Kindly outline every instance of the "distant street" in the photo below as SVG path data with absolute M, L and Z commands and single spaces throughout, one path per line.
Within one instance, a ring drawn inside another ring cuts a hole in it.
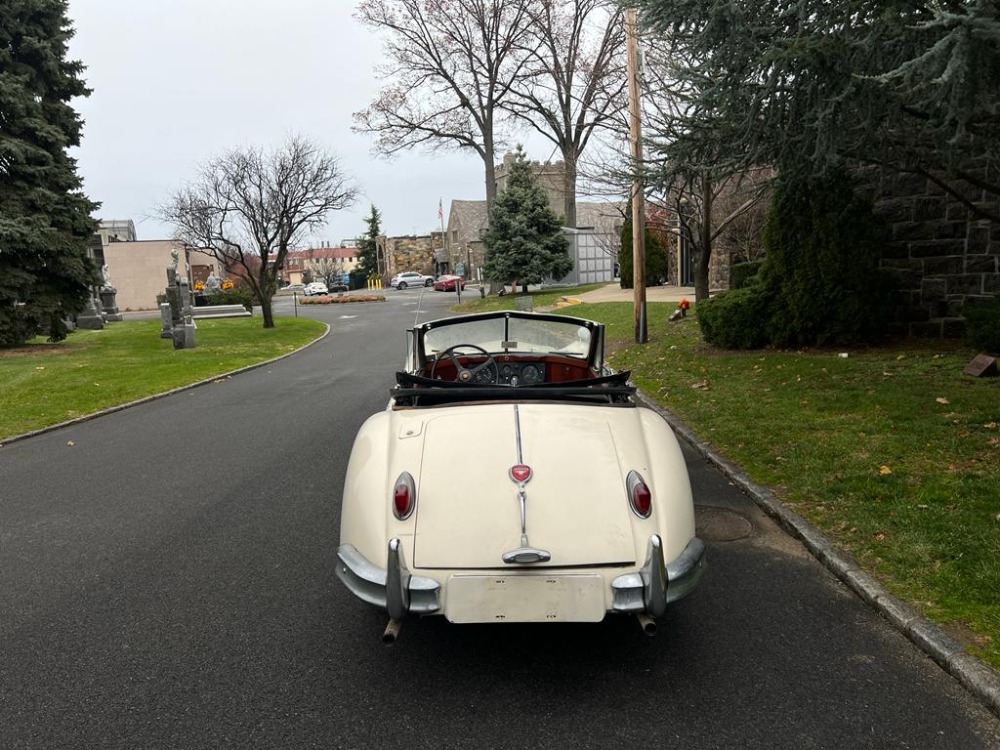
M 1000 724 L 953 680 L 845 589 L 714 470 L 689 452 L 702 534 L 709 543 L 709 569 L 699 590 L 669 613 L 656 638 L 645 637 L 633 618 L 614 618 L 596 625 L 452 625 L 438 618 L 407 622 L 391 648 L 379 642 L 387 618 L 352 597 L 334 576 L 341 486 L 354 434 L 365 418 L 386 406 L 394 370 L 403 363 L 405 327 L 444 314 L 456 295 L 419 289 L 387 290 L 385 303 L 298 306 L 298 314 L 329 322 L 331 335 L 294 356 L 241 375 L 0 448 L 0 746 L 3 750 L 238 748 L 683 748 L 993 750 L 1000 748 Z M 277 314 L 292 314 L 292 298 L 277 298 Z

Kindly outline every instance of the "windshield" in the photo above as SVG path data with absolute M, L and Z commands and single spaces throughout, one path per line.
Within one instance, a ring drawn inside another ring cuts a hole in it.
M 590 348 L 591 334 L 589 329 L 573 321 L 558 321 L 500 317 L 442 325 L 427 331 L 424 337 L 424 347 L 426 356 L 432 356 L 450 347 L 462 344 L 473 344 L 491 353 L 509 352 L 514 353 L 558 353 L 570 356 L 586 358 Z

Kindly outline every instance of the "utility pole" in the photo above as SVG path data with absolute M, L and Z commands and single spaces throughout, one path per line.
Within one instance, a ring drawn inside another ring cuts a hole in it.
M 645 221 L 644 192 L 640 174 L 643 157 L 642 152 L 639 89 L 639 59 L 637 35 L 637 9 L 631 8 L 625 10 L 625 26 L 627 42 L 627 73 L 628 79 L 631 153 L 634 173 L 632 192 L 633 283 L 634 303 L 635 342 L 646 343 L 648 339 L 646 311 L 645 254 Z

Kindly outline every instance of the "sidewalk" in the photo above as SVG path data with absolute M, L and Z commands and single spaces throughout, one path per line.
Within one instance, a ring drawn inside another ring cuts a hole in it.
M 623 289 L 616 283 L 611 283 L 601 288 L 580 294 L 569 294 L 561 298 L 571 304 L 610 302 L 632 302 L 634 298 L 634 289 Z M 672 286 L 665 285 L 646 288 L 646 302 L 677 302 L 685 298 L 692 302 L 695 298 L 695 291 L 693 287 Z

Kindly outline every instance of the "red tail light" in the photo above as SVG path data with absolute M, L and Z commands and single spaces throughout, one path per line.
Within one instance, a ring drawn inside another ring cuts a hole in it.
M 634 513 L 641 518 L 649 518 L 652 509 L 651 500 L 651 493 L 642 476 L 635 471 L 631 471 L 628 475 L 627 480 L 627 492 L 630 505 Z
M 415 508 L 416 496 L 415 483 L 411 475 L 407 472 L 403 472 L 399 477 L 396 482 L 393 493 L 393 512 L 397 519 L 404 520 L 410 516 Z

